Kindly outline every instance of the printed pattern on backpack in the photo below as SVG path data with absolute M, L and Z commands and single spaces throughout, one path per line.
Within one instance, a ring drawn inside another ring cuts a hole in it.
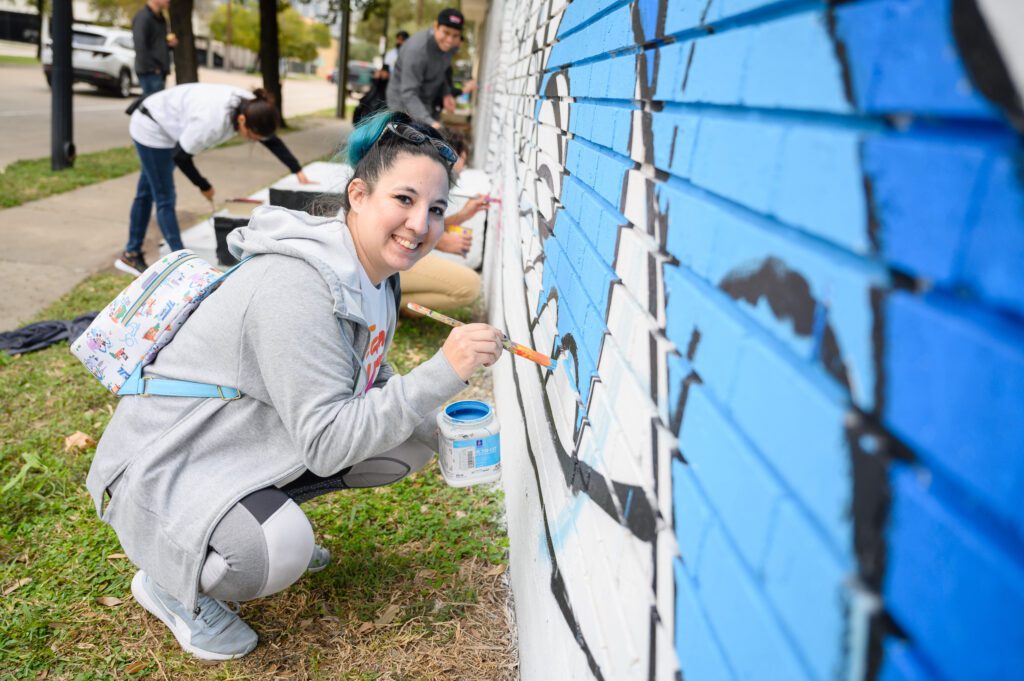
M 166 255 L 152 265 L 119 294 L 94 320 L 84 333 L 71 346 L 71 351 L 108 390 L 117 395 L 125 381 L 140 367 L 151 363 L 200 302 L 218 285 L 224 274 L 188 249 Z

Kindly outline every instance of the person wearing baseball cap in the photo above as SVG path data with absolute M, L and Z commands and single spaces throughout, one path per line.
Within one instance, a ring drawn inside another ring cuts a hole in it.
M 446 77 L 446 72 L 460 46 L 465 21 L 461 12 L 453 8 L 446 8 L 439 13 L 433 25 L 411 36 L 402 46 L 390 78 L 387 90 L 388 108 L 406 112 L 415 118 L 431 123 L 435 127 L 440 127 L 440 122 L 433 117 L 432 104 L 442 98 L 445 110 L 454 111 L 454 97 Z

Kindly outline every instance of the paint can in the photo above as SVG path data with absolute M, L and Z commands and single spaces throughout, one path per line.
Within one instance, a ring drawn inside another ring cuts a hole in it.
M 439 433 L 439 459 L 442 475 L 449 486 L 462 487 L 494 481 L 500 477 L 500 441 L 499 426 L 493 408 L 487 403 L 474 400 L 454 402 L 437 414 Z

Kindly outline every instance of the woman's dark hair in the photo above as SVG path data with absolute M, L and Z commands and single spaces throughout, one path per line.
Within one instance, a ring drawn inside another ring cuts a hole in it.
M 469 147 L 466 137 L 459 131 L 449 128 L 443 128 L 442 132 L 444 136 L 457 155 L 461 156 L 465 154 L 468 155 Z
M 246 127 L 259 136 L 265 138 L 274 134 L 280 124 L 280 117 L 275 105 L 275 100 L 272 94 L 261 88 L 257 88 L 253 92 L 254 97 L 250 99 L 242 99 L 235 108 L 232 117 L 233 128 L 238 131 L 238 115 L 244 115 L 246 119 Z
M 401 123 L 407 125 L 426 136 L 447 143 L 446 139 L 432 127 L 417 121 L 402 112 L 383 110 L 361 120 L 350 135 L 343 153 L 354 170 L 340 198 L 340 206 L 346 213 L 350 208 L 348 197 L 348 185 L 355 179 L 362 179 L 372 192 L 378 179 L 392 167 L 400 154 L 429 157 L 444 167 L 450 185 L 455 184 L 451 166 L 443 159 L 432 143 L 417 144 L 401 136 L 385 130 L 388 123 Z

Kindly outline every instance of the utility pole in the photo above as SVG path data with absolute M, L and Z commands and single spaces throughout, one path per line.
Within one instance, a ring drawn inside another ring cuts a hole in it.
M 231 71 L 231 61 L 230 57 L 232 38 L 232 0 L 228 0 L 227 4 L 226 13 L 225 38 L 225 44 L 224 67 L 226 71 Z
M 348 82 L 349 37 L 350 7 L 349 0 L 340 0 L 339 23 L 339 52 L 338 63 L 336 117 L 342 119 L 346 118 L 345 104 L 347 96 Z
M 53 0 L 53 16 L 51 30 L 53 59 L 51 81 L 51 169 L 55 171 L 72 167 L 76 154 L 73 139 L 72 62 L 72 27 L 73 19 L 72 0 Z

